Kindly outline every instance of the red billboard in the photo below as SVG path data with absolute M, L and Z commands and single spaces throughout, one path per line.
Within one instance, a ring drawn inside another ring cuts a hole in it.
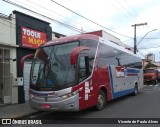
M 22 33 L 22 46 L 25 47 L 33 48 L 37 48 L 42 44 L 46 42 L 46 37 L 47 37 L 46 33 L 45 33 L 38 31 L 30 29 L 25 27 L 21 27 Z

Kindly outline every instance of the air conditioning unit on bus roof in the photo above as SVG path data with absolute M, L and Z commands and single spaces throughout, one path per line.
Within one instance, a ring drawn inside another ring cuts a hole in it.
M 120 41 L 120 39 L 102 30 L 98 30 L 100 31 L 87 32 L 86 34 L 93 34 L 104 38 L 105 39 L 106 39 L 116 44 L 126 48 L 127 46 Z

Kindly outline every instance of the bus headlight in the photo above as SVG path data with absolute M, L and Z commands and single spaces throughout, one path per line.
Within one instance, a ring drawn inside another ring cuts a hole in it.
M 62 96 L 60 96 L 64 99 L 66 99 L 75 95 L 79 93 L 79 90 L 80 92 L 83 88 L 81 86 L 81 88 L 75 91 L 68 94 L 66 94 Z
M 63 99 L 66 99 L 71 97 L 77 94 L 78 94 L 79 91 L 78 90 L 73 92 L 72 92 L 68 94 L 61 96 Z

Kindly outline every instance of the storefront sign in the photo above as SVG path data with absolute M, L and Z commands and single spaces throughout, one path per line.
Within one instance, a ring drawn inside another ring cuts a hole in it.
M 47 38 L 46 33 L 41 32 L 34 30 L 24 27 L 20 27 L 22 28 L 22 46 L 24 47 L 37 48 L 42 44 L 46 42 L 46 36 Z

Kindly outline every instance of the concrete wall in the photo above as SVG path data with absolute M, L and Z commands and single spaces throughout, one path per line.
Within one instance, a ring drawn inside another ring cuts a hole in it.
M 18 46 L 16 44 L 16 28 L 15 15 L 6 16 L 2 15 L 0 15 L 0 48 L 2 49 L 6 49 L 10 50 L 10 60 L 9 58 L 10 66 L 10 84 L 9 91 L 11 91 L 11 92 L 10 96 L 4 96 L 4 103 L 17 103 L 18 101 L 18 89 L 16 80 L 17 76 L 17 66 L 15 61 L 12 60 L 15 59 L 16 59 L 16 49 Z

